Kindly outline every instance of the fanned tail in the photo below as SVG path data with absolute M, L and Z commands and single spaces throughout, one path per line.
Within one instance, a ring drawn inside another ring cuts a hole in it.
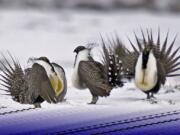
M 7 95 L 13 96 L 12 97 L 12 99 L 18 102 L 23 103 L 24 103 L 25 99 L 25 95 L 26 87 L 28 85 L 25 85 L 26 81 L 25 83 L 24 75 L 23 71 L 18 61 L 15 61 L 11 54 L 9 53 L 8 53 L 10 58 L 11 58 L 13 64 L 11 64 L 11 62 L 1 53 L 3 60 L 0 61 L 0 65 L 2 72 L 0 74 L 0 85 L 4 88 L 2 89 L 8 93 Z
M 102 60 L 104 67 L 105 71 L 105 75 L 108 82 L 112 87 L 122 87 L 123 85 L 122 79 L 123 75 L 123 70 L 122 63 L 118 56 L 117 54 L 116 56 L 115 50 L 115 46 L 109 46 L 109 49 L 107 46 L 104 40 L 102 38 L 102 46 L 103 54 L 102 52 L 103 60 Z M 115 41 L 110 41 L 109 39 L 109 42 L 111 45 L 114 44 Z
M 169 30 L 167 33 L 165 39 L 162 43 L 161 45 L 160 30 L 159 28 L 158 30 L 158 34 L 157 41 L 155 41 L 152 35 L 152 30 L 146 30 L 147 32 L 147 39 L 145 38 L 144 33 L 141 28 L 141 31 L 143 39 L 143 43 L 140 43 L 140 39 L 137 38 L 136 33 L 135 36 L 137 43 L 138 49 L 130 42 L 134 52 L 138 54 L 141 50 L 142 47 L 149 47 L 154 50 L 153 51 L 155 55 L 156 59 L 160 60 L 159 61 L 163 66 L 165 72 L 165 76 L 170 77 L 179 76 L 179 74 L 175 74 L 176 71 L 180 70 L 180 56 L 179 52 L 180 48 L 179 46 L 176 50 L 174 47 L 177 36 L 177 33 L 176 35 L 170 44 L 168 44 Z
M 169 30 L 167 33 L 164 41 L 161 46 L 160 41 L 160 30 L 158 30 L 158 37 L 155 45 L 154 41 L 153 36 L 150 41 L 148 39 L 148 45 L 152 47 L 154 52 L 157 59 L 159 59 L 165 69 L 165 73 L 167 77 L 171 77 L 178 76 L 178 74 L 171 74 L 173 73 L 179 70 L 180 70 L 180 56 L 178 52 L 179 52 L 180 47 L 176 48 L 178 49 L 175 49 L 174 48 L 175 42 L 177 37 L 177 33 L 176 35 L 170 44 L 168 44 Z M 150 35 L 148 32 L 148 37 L 153 34 L 151 30 Z M 174 49 L 174 51 L 172 50 Z
M 134 44 L 129 40 L 130 43 L 133 49 L 133 52 L 131 51 L 127 48 L 126 48 L 119 38 L 120 37 L 116 36 L 116 40 L 114 42 L 111 46 L 113 49 L 119 62 L 120 62 L 119 64 L 121 65 L 121 69 L 120 73 L 122 78 L 131 79 L 134 77 L 134 67 L 136 63 L 137 57 L 139 56 L 139 52 L 142 48 L 141 44 L 139 43 L 141 42 L 137 40 L 139 39 L 136 39 L 139 45 L 137 49 Z

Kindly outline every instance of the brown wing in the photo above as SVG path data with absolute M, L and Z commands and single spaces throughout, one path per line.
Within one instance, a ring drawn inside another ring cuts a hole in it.
M 103 65 L 98 62 L 92 61 L 81 61 L 79 64 L 79 71 L 78 69 L 79 75 L 81 79 L 87 86 L 90 90 L 93 95 L 102 96 L 107 96 L 109 95 L 111 90 L 112 90 L 112 88 L 108 83 L 108 82 L 105 78 L 103 69 Z
M 39 96 L 45 100 L 50 103 L 56 103 L 55 94 L 45 70 L 41 65 L 34 63 L 36 64 L 33 64 L 32 68 L 29 72 L 27 76 L 28 87 L 28 91 L 30 98 L 34 99 L 34 102 Z

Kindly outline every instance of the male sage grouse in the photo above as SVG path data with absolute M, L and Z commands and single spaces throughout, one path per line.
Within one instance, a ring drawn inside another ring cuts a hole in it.
M 124 68 L 128 69 L 128 75 L 135 78 L 135 83 L 137 87 L 147 94 L 147 99 L 150 99 L 154 97 L 153 94 L 158 92 L 162 84 L 163 85 L 164 85 L 166 81 L 166 77 L 169 77 L 180 76 L 180 74 L 176 74 L 175 72 L 179 70 L 180 70 L 180 54 L 178 53 L 180 48 L 174 49 L 174 45 L 176 38 L 168 45 L 168 33 L 164 41 L 161 45 L 160 36 L 160 31 L 158 31 L 158 34 L 157 41 L 155 41 L 152 35 L 152 31 L 147 31 L 147 38 L 145 38 L 145 35 L 141 29 L 142 35 L 142 40 L 137 38 L 137 37 L 135 33 L 135 38 L 137 43 L 137 47 L 129 40 L 131 45 L 133 49 L 133 51 L 131 51 L 126 48 L 121 44 L 116 43 L 116 44 L 115 48 L 120 60 L 122 61 L 122 64 Z
M 121 66 L 115 56 L 116 55 L 110 54 L 110 50 L 106 48 L 104 42 L 103 45 L 103 54 L 102 52 L 103 58 L 103 64 L 94 60 L 91 55 L 91 53 L 92 47 L 78 46 L 73 52 L 77 53 L 75 58 L 74 69 L 72 79 L 72 85 L 78 89 L 83 89 L 88 88 L 90 91 L 92 95 L 92 100 L 89 104 L 94 104 L 98 101 L 98 97 L 105 97 L 109 96 L 112 89 L 117 86 L 123 86 L 123 84 L 119 75 L 120 69 L 121 71 Z
M 18 61 L 13 58 L 9 53 L 10 58 L 11 56 L 12 63 L 2 54 L 4 61 L 0 61 L 0 65 L 2 72 L 0 73 L 1 79 L 0 77 L 1 82 L 0 85 L 4 87 L 3 90 L 4 90 L 16 101 L 23 104 L 34 104 L 36 108 L 37 107 L 41 107 L 40 105 L 43 101 L 47 101 L 49 103 L 57 103 L 63 101 L 67 90 L 67 84 L 66 80 L 65 73 L 62 67 L 55 63 L 50 63 L 50 62 L 46 57 L 34 58 L 29 59 L 32 63 L 32 67 L 28 68 L 23 71 L 23 70 Z

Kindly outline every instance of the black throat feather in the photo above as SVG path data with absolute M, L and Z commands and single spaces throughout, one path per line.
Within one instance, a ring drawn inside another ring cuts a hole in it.
M 145 52 L 145 54 L 143 51 L 142 62 L 142 69 L 146 69 L 147 68 L 147 64 L 149 57 L 149 52 Z

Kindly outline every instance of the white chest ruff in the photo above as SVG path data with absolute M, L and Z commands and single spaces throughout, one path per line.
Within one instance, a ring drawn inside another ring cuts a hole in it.
M 54 71 L 53 73 L 51 69 L 53 68 L 47 63 L 41 60 L 37 60 L 33 63 L 36 63 L 44 67 L 45 70 L 48 76 L 48 77 L 53 76 L 55 75 Z
M 80 61 L 88 61 L 89 59 L 89 51 L 88 50 L 84 50 L 80 52 L 77 54 L 77 56 L 75 64 L 73 71 L 72 78 L 72 84 L 75 88 L 80 89 L 85 89 L 86 87 L 84 83 L 82 82 L 81 82 L 78 72 L 79 65 Z
M 150 52 L 149 57 L 147 64 L 147 68 L 143 70 L 142 67 L 142 53 L 139 57 L 136 65 L 135 72 L 135 82 L 136 86 L 142 90 L 143 91 L 148 91 L 155 87 L 155 84 L 156 86 L 158 76 L 157 75 L 157 67 L 156 60 L 153 54 L 151 53 L 153 52 Z
M 86 87 L 84 83 L 80 81 L 79 74 L 78 76 L 77 72 L 73 72 L 72 79 L 72 84 L 75 88 L 80 89 L 85 89 Z
M 55 92 L 56 96 L 60 96 L 58 95 L 63 91 L 64 87 L 64 83 L 63 78 L 62 78 L 60 73 L 58 69 L 59 68 L 57 68 L 53 66 L 55 71 L 55 72 L 52 71 L 52 67 L 50 66 L 51 65 L 42 60 L 36 60 L 31 64 L 36 63 L 40 65 L 44 67 L 42 68 L 44 68 L 46 72 L 52 87 Z

